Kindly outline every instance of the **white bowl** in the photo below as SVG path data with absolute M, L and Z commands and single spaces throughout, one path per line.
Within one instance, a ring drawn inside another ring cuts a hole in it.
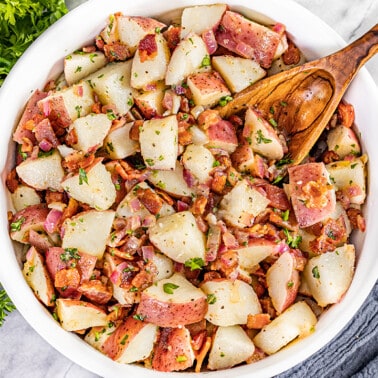
M 0 281 L 27 322 L 51 345 L 74 362 L 103 377 L 154 377 L 193 376 L 193 373 L 161 373 L 136 366 L 118 364 L 98 352 L 75 335 L 64 331 L 34 296 L 23 278 L 13 245 L 8 235 L 7 211 L 11 208 L 10 199 L 5 187 L 6 174 L 14 163 L 14 147 L 10 137 L 26 101 L 34 89 L 43 87 L 46 82 L 62 70 L 63 56 L 91 41 L 104 26 L 108 15 L 119 10 L 128 15 L 159 16 L 177 8 L 177 2 L 170 0 L 141 0 L 130 2 L 123 0 L 90 0 L 66 15 L 44 33 L 20 59 L 6 80 L 0 92 L 0 111 L 1 117 L 0 140 L 0 167 L 2 182 L 0 197 L 0 238 L 2 242 L 0 272 Z M 321 317 L 314 334 L 287 349 L 256 363 L 224 371 L 196 374 L 196 377 L 244 377 L 268 377 L 284 371 L 305 360 L 335 337 L 353 316 L 367 297 L 378 277 L 378 261 L 376 254 L 378 221 L 374 211 L 378 206 L 378 175 L 369 175 L 368 198 L 365 207 L 367 230 L 364 235 L 358 234 L 354 239 L 358 253 L 355 276 L 351 286 L 342 301 L 334 306 Z M 309 60 L 334 52 L 346 44 L 333 30 L 308 11 L 291 1 L 271 0 L 228 0 L 233 9 L 254 17 L 260 14 L 285 24 L 290 34 Z M 366 70 L 362 69 L 348 90 L 346 100 L 354 105 L 356 114 L 356 124 L 361 132 L 364 150 L 369 156 L 369 167 L 378 166 L 378 131 L 372 124 L 378 117 L 378 97 L 376 85 Z M 181 0 L 178 6 L 183 7 L 191 5 L 214 3 L 214 0 Z M 249 7 L 253 7 L 254 12 L 247 11 Z

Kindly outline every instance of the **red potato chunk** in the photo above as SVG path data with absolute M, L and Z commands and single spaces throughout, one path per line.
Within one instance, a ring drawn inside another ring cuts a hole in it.
M 299 227 L 308 227 L 316 223 L 320 222 L 329 217 L 334 212 L 336 205 L 336 199 L 335 190 L 330 182 L 329 175 L 323 163 L 309 163 L 289 168 L 289 190 L 292 204 Z
M 266 278 L 269 294 L 272 300 L 272 302 L 278 314 L 281 313 L 293 303 L 297 295 L 300 282 L 298 269 L 296 271 L 296 259 L 294 255 L 288 252 L 284 252 L 278 259 L 267 271 Z
M 36 204 L 23 209 L 19 212 L 15 213 L 11 220 L 10 225 L 10 233 L 11 239 L 17 241 L 21 243 L 29 243 L 29 232 L 32 230 L 39 232 L 44 231 L 44 223 L 50 210 L 49 210 L 45 204 Z
M 188 76 L 187 83 L 192 93 L 195 105 L 199 105 L 212 107 L 218 103 L 221 98 L 226 96 L 230 96 L 231 94 L 224 81 L 220 75 L 216 72 L 202 72 Z
M 153 369 L 166 372 L 184 370 L 192 366 L 194 362 L 194 353 L 191 344 L 191 339 L 190 334 L 187 328 L 184 327 L 180 328 L 165 328 L 161 331 L 157 346 L 156 346 L 152 364 Z
M 114 360 L 120 363 L 130 363 L 146 359 L 151 354 L 157 334 L 157 326 L 144 322 L 133 317 L 130 317 L 126 319 L 104 343 L 101 347 L 102 352 Z
M 138 305 L 137 313 L 149 322 L 162 327 L 176 327 L 197 322 L 203 319 L 207 311 L 208 307 L 205 294 L 193 285 L 182 275 L 177 273 L 169 278 L 162 280 L 151 286 L 142 292 L 139 307 Z
M 281 39 L 281 33 L 278 33 L 264 26 L 251 21 L 236 12 L 228 11 L 223 16 L 220 26 L 217 31 L 216 36 L 217 42 L 222 46 L 245 58 L 255 59 L 263 68 L 269 68 L 274 58 Z M 280 28 L 282 33 L 285 28 Z
M 207 144 L 208 148 L 219 148 L 231 153 L 235 151 L 238 145 L 238 141 L 235 130 L 231 122 L 224 120 L 220 117 L 216 111 L 208 109 L 201 113 L 198 119 L 198 123 L 200 127 L 204 130 L 209 140 Z
M 27 282 L 32 289 L 38 299 L 44 304 L 49 307 L 55 305 L 54 300 L 54 287 L 50 276 L 46 267 L 44 259 L 42 255 L 37 251 L 35 247 L 31 247 L 26 255 L 26 260 L 24 264 L 23 270 L 23 274 Z

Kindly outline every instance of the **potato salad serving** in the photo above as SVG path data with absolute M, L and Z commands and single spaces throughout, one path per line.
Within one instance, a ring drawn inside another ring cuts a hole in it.
M 72 332 L 112 360 L 122 364 L 136 363 L 158 371 L 207 371 L 254 363 L 315 332 L 317 321 L 328 308 L 342 299 L 353 279 L 356 255 L 350 234 L 366 231 L 362 207 L 365 201 L 367 156 L 363 152 L 355 126 L 353 105 L 343 100 L 309 156 L 299 165 L 292 164 L 286 136 L 280 125 L 280 116 L 290 114 L 296 106 L 295 99 L 283 98 L 267 112 L 249 103 L 247 110 L 222 119 L 219 111 L 239 92 L 274 72 L 302 63 L 304 58 L 282 23 L 261 25 L 221 3 L 183 8 L 178 18 L 170 22 L 119 13 L 111 14 L 106 25 L 91 43 L 65 56 L 63 73 L 31 94 L 13 134 L 16 150 L 15 163 L 6 180 L 13 206 L 8 215 L 10 237 L 22 247 L 22 273 L 37 298 L 64 329 Z

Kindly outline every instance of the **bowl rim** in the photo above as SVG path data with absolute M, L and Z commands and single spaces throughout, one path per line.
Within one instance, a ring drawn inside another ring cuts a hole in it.
M 217 3 L 213 0 L 182 0 L 177 5 L 168 0 L 161 0 L 157 6 L 153 0 L 140 0 L 132 4 L 125 4 L 124 0 L 116 0 L 106 3 L 101 0 L 89 0 L 71 11 L 53 25 L 34 42 L 18 61 L 5 81 L 0 91 L 0 114 L 4 115 L 2 122 L 13 126 L 28 98 L 34 89 L 41 88 L 45 82 L 47 71 L 49 76 L 55 75 L 62 66 L 62 58 L 79 46 L 88 41 L 95 36 L 105 23 L 107 16 L 112 12 L 121 11 L 125 14 L 153 16 L 172 8 L 180 8 L 184 6 Z M 18 265 L 6 227 L 1 227 L 0 237 L 4 242 L 3 262 L 0 266 L 0 280 L 21 314 L 32 327 L 51 345 L 61 353 L 71 360 L 96 374 L 115 377 L 128 373 L 141 377 L 152 377 L 160 374 L 165 377 L 193 376 L 193 373 L 162 373 L 131 365 L 121 365 L 114 362 L 74 335 L 63 330 L 34 296 L 23 277 Z M 278 374 L 302 362 L 329 342 L 339 333 L 352 317 L 342 317 L 343 313 L 355 314 L 372 289 L 378 277 L 378 259 L 373 265 L 365 252 L 356 268 L 356 273 L 362 271 L 364 279 L 363 284 L 354 280 L 342 301 L 320 319 L 319 324 L 326 322 L 334 322 L 333 329 L 321 329 L 299 343 L 268 358 L 250 365 L 233 368 L 232 375 L 240 377 L 245 376 L 266 377 Z M 294 37 L 294 41 L 301 40 L 298 30 L 306 29 L 306 25 L 314 25 L 320 35 L 309 35 L 299 46 L 309 59 L 328 54 L 344 46 L 345 42 L 333 29 L 308 10 L 291 0 L 285 0 L 284 10 L 280 0 L 255 0 L 252 5 L 248 0 L 226 0 L 233 10 L 243 11 L 249 8 L 266 15 L 284 24 L 291 14 L 301 14 L 301 25 L 288 25 L 290 34 Z M 371 97 L 369 104 L 376 104 L 378 99 L 377 87 L 365 68 L 362 68 L 348 91 L 352 93 L 358 85 L 362 85 L 366 95 Z M 9 209 L 9 198 L 5 189 L 6 170 L 12 157 L 0 153 L 0 168 L 2 180 L 0 209 L 2 224 L 7 224 L 5 215 Z M 40 63 L 41 57 L 46 57 L 49 64 L 43 62 L 42 66 L 48 69 L 30 78 L 31 72 L 25 67 L 32 67 Z M 8 137 L 0 139 L 0 151 L 11 151 L 10 130 L 6 130 Z M 229 370 L 197 374 L 196 376 L 217 377 L 226 377 Z M 370 233 L 365 236 L 364 245 L 373 245 L 378 242 L 378 237 Z M 378 191 L 378 181 L 370 177 L 370 192 Z M 51 41 L 59 41 L 61 35 L 65 35 L 64 50 L 58 42 L 52 45 Z M 368 208 L 375 207 L 376 201 L 371 195 L 368 199 Z M 374 228 L 373 217 L 367 217 L 367 229 Z M 14 94 L 18 95 L 16 100 L 9 103 L 6 98 Z M 91 20 L 87 25 L 82 22 L 91 13 Z M 77 33 L 81 33 L 83 37 L 77 38 Z M 22 82 L 22 89 L 17 87 Z M 364 263 L 370 265 L 363 268 Z M 371 150 L 374 156 L 378 154 Z M 51 69 L 51 62 L 55 63 Z M 317 44 L 320 39 L 322 44 Z M 378 157 L 373 160 L 378 161 Z

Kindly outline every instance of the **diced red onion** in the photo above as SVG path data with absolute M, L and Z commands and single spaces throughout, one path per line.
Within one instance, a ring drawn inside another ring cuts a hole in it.
M 234 235 L 227 231 L 222 236 L 223 241 L 227 249 L 234 249 L 238 247 L 239 246 L 237 241 Z
M 142 255 L 145 260 L 149 260 L 153 259 L 155 253 L 154 248 L 153 246 L 143 246 L 141 247 L 142 253 Z
M 61 218 L 63 213 L 61 211 L 54 209 L 52 209 L 48 214 L 44 223 L 44 229 L 49 233 L 53 233 L 57 228 L 58 222 L 59 222 Z
M 141 227 L 141 219 L 139 215 L 135 215 L 128 218 L 127 217 L 126 228 L 128 230 L 136 231 L 135 230 Z
M 133 212 L 136 212 L 140 210 L 141 208 L 141 204 L 139 200 L 140 199 L 135 198 L 134 199 L 130 201 L 130 206 Z
M 208 29 L 202 33 L 202 38 L 205 43 L 206 46 L 209 54 L 210 55 L 214 54 L 218 47 L 218 46 L 215 35 L 212 29 Z
M 193 187 L 195 183 L 195 179 L 194 177 L 189 170 L 185 169 L 183 171 L 183 177 L 188 186 L 189 187 Z
M 189 209 L 189 205 L 186 203 L 182 201 L 178 200 L 177 203 L 177 210 L 178 212 L 185 211 Z
M 39 147 L 42 151 L 46 152 L 50 151 L 52 147 L 52 143 L 49 141 L 45 139 L 44 139 L 39 143 Z
M 45 117 L 48 117 L 50 114 L 51 108 L 50 110 L 50 105 L 49 101 L 43 101 L 43 113 Z
M 154 215 L 148 215 L 143 219 L 142 223 L 142 227 L 147 227 L 147 228 L 152 226 L 156 224 L 156 219 Z
M 186 93 L 186 89 L 182 86 L 180 85 L 176 85 L 174 89 L 174 90 L 177 95 L 184 95 Z

